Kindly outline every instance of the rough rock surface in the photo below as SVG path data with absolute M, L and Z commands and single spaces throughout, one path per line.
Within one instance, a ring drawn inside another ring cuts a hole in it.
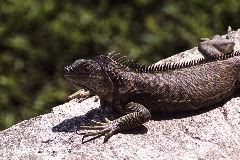
M 53 108 L 52 112 L 47 114 L 43 115 L 27 120 L 15 125 L 10 128 L 0 132 L 0 159 L 145 159 L 224 159 L 239 159 L 240 155 L 240 96 L 235 98 L 204 111 L 188 114 L 183 113 L 178 115 L 168 115 L 155 117 L 144 125 L 131 131 L 114 135 L 107 143 L 103 143 L 103 137 L 93 140 L 83 144 L 81 140 L 82 136 L 74 132 L 79 126 L 84 124 L 91 119 L 100 119 L 103 115 L 99 109 L 99 101 L 95 101 L 95 97 L 84 100 L 80 103 L 76 99 L 62 105 Z M 185 61 L 201 57 L 196 48 L 187 51 L 174 56 L 164 61 Z M 240 49 L 240 29 L 232 34 L 237 44 L 235 49 Z

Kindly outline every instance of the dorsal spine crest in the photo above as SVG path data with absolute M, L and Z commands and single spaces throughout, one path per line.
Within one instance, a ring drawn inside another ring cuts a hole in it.
M 128 61 L 127 56 L 121 56 L 120 53 L 111 52 L 106 56 L 110 59 L 115 63 L 125 67 L 127 67 L 133 70 L 138 73 L 157 73 L 170 70 L 173 70 L 185 68 L 198 65 L 215 61 L 219 60 L 223 60 L 236 56 L 240 56 L 240 51 L 236 51 L 227 54 L 223 54 L 218 57 L 215 58 L 217 59 L 209 59 L 201 58 L 185 62 L 169 63 L 154 65 L 156 64 L 147 65 L 143 64 L 135 63 L 131 60 L 129 60 Z

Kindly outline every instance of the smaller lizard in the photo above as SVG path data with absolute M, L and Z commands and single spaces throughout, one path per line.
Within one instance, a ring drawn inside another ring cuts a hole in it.
M 65 67 L 65 77 L 72 83 L 89 91 L 89 95 L 99 95 L 101 107 L 108 106 L 121 113 L 124 116 L 111 121 L 106 119 L 106 122 L 94 122 L 95 126 L 80 126 L 80 129 L 93 130 L 99 130 L 94 132 L 85 132 L 83 138 L 91 136 L 105 136 L 104 141 L 105 143 L 113 134 L 136 127 L 150 120 L 152 114 L 183 111 L 191 110 L 195 110 L 210 106 L 223 100 L 231 96 L 235 90 L 239 89 L 240 73 L 240 59 L 239 52 L 233 52 L 235 43 L 229 39 L 230 30 L 227 37 L 223 38 L 219 36 L 215 36 L 211 39 L 206 39 L 198 45 L 199 51 L 204 55 L 205 59 L 194 60 L 189 62 L 159 65 L 141 66 L 129 63 L 122 58 L 114 54 L 105 55 L 101 55 L 89 60 L 85 59 L 76 60 L 72 65 Z M 74 97 L 79 94 L 78 92 L 70 97 Z

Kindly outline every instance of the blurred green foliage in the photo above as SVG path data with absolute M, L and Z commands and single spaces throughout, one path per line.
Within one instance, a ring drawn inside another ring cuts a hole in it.
M 185 50 L 197 45 L 200 37 L 207 37 L 217 34 L 225 34 L 228 24 L 236 30 L 240 25 L 240 0 L 214 0 L 210 1 L 194 0 L 185 0 L 181 1 L 167 0 L 139 0 L 125 1 L 119 0 L 111 1 L 103 0 L 99 1 L 95 0 L 88 1 L 80 0 L 64 0 L 60 1 L 54 0 L 0 0 L 0 129 L 6 128 L 22 120 L 50 111 L 53 106 L 61 104 L 66 100 L 67 95 L 71 93 L 71 87 L 63 78 L 63 67 L 78 58 L 91 57 L 114 50 L 130 56 L 132 58 L 144 63 L 155 61 Z

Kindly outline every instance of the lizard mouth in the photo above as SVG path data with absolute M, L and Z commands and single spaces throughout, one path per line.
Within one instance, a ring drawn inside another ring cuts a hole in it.
M 79 89 L 80 88 L 90 92 L 90 93 L 94 93 L 94 90 L 93 90 L 85 85 L 77 83 L 78 82 L 71 82 L 73 86 Z
M 72 84 L 76 87 L 78 88 L 78 87 L 82 88 L 86 90 L 89 90 L 90 92 L 91 89 L 85 85 L 83 83 L 83 76 L 81 75 L 64 75 L 65 78 Z
M 66 74 L 64 75 L 65 79 L 69 80 L 70 82 L 76 84 L 76 85 L 80 85 L 82 81 L 86 80 L 88 76 L 87 74 L 85 75 L 80 74 L 82 75 L 80 75 L 70 74 Z
M 88 75 L 90 74 L 78 74 L 80 75 L 76 74 L 78 75 L 74 74 L 64 74 L 64 77 L 68 79 L 69 78 L 82 78 L 90 76 Z

